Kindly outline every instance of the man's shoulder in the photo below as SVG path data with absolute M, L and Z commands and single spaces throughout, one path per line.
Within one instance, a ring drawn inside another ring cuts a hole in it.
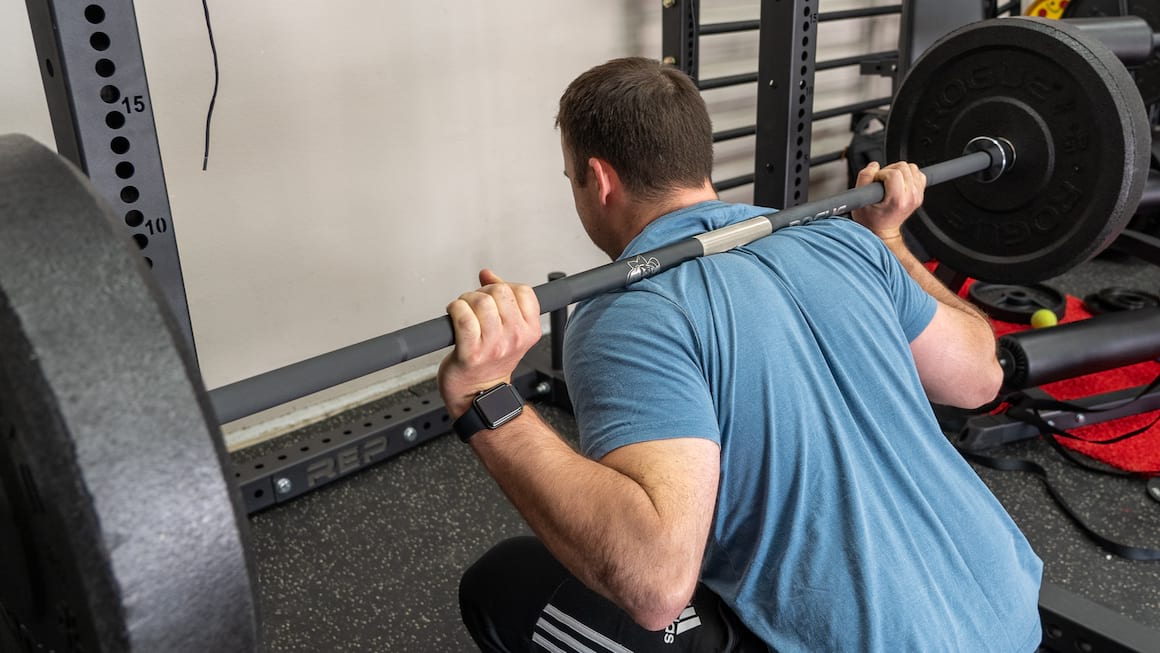
M 676 302 L 665 286 L 652 279 L 645 279 L 621 288 L 600 294 L 579 303 L 574 310 L 571 319 L 571 325 L 591 321 L 601 322 L 618 320 L 627 315 L 639 315 L 643 312 L 659 319 L 670 308 L 677 308 Z
M 882 258 L 891 255 L 885 245 L 869 230 L 845 216 L 817 220 L 805 225 L 784 228 L 773 233 L 764 246 L 776 251 L 782 256 L 792 256 L 797 255 L 814 258 L 818 248 L 828 251 L 843 252 L 878 266 Z M 797 247 L 791 246 L 790 243 L 797 243 Z

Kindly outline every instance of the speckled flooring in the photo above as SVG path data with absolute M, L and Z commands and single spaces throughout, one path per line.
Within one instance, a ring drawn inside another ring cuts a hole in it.
M 450 652 L 475 650 L 459 621 L 456 594 L 459 573 L 494 542 L 528 530 L 468 449 L 453 437 L 442 437 L 361 473 L 253 517 L 251 532 L 263 618 L 264 637 L 268 651 L 379 651 Z M 1160 562 L 1134 562 L 1112 557 L 1084 539 L 1075 526 L 1051 502 L 1038 479 L 1031 475 L 980 470 L 980 474 L 1016 519 L 1045 563 L 1045 579 L 1155 629 L 1160 642 Z M 1041 461 L 1063 491 L 1110 534 L 1137 545 L 1160 547 L 1160 504 L 1145 497 L 1142 481 L 1094 478 L 1068 468 L 1033 442 L 1010 445 L 1007 452 Z M 1160 293 L 1160 269 L 1125 260 L 1096 260 L 1048 283 L 1079 297 L 1112 284 Z M 574 426 L 569 415 L 548 406 L 540 410 L 565 436 L 574 437 Z M 334 425 L 333 420 L 286 438 L 305 437 Z M 234 455 L 240 461 L 261 454 L 263 445 Z M 393 396 L 366 408 L 368 414 L 399 400 Z
M 493 544 L 507 537 L 530 532 L 468 448 L 453 437 L 441 437 L 358 474 L 252 517 L 251 537 L 257 570 L 265 641 L 268 651 L 385 651 L 446 652 L 475 650 L 460 622 L 457 599 L 458 574 Z M 569 414 L 546 405 L 540 411 L 566 437 L 574 438 L 575 429 Z M 346 414 L 286 438 L 304 438 L 353 417 Z M 403 398 L 398 394 L 359 410 L 373 415 Z M 234 455 L 239 461 L 262 454 L 263 445 Z M 410 390 L 421 395 L 434 387 L 431 382 Z

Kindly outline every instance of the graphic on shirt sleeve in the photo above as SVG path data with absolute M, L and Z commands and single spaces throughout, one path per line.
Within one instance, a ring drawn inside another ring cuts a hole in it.
M 653 275 L 660 269 L 660 261 L 654 257 L 645 258 L 643 255 L 639 255 L 634 259 L 626 261 L 630 268 L 627 278 L 627 283 L 632 283 Z

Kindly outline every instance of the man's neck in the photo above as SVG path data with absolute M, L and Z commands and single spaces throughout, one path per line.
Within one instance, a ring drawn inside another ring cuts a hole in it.
M 635 202 L 629 207 L 629 213 L 621 223 L 625 225 L 619 252 L 623 253 L 624 248 L 651 223 L 664 215 L 707 201 L 719 199 L 710 181 L 706 180 L 705 185 L 700 188 L 690 188 L 674 190 L 659 200 Z M 617 258 L 618 254 L 612 258 Z

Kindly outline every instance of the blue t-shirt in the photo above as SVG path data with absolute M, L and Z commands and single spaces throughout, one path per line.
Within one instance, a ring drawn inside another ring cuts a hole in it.
M 625 288 L 584 302 L 576 308 L 566 334 L 565 369 L 584 454 L 597 460 L 618 447 L 655 439 L 690 437 L 711 439 L 721 447 L 720 485 L 700 580 L 725 600 L 747 626 L 778 651 L 1034 651 L 1041 638 L 1037 601 L 1042 565 L 1007 513 L 940 431 L 918 377 L 909 343 L 930 324 L 936 306 L 877 237 L 852 221 L 840 217 L 786 229 L 728 252 L 699 258 Z M 652 221 L 626 248 L 622 259 L 763 213 L 769 210 L 711 200 Z

